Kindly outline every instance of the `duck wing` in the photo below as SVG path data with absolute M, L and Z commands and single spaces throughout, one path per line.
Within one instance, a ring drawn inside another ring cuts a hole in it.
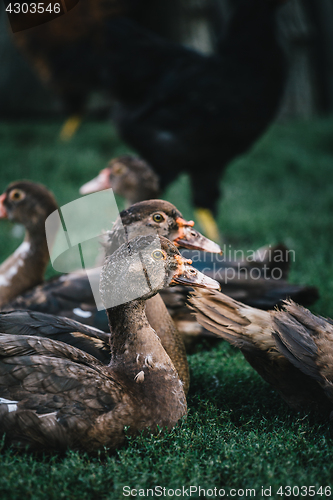
M 200 289 L 191 294 L 189 302 L 194 312 L 196 319 L 203 327 L 217 335 L 236 347 L 248 352 L 262 352 L 266 351 L 272 358 L 280 356 L 271 335 L 271 317 L 269 312 L 253 308 L 235 300 L 224 294 L 217 292 Z
M 0 332 L 8 334 L 38 336 L 60 341 L 72 346 L 80 349 L 90 354 L 107 365 L 110 360 L 110 335 L 92 327 L 87 326 L 81 323 L 71 319 L 33 311 L 24 311 L 19 310 L 0 313 Z
M 58 315 L 60 310 L 70 310 L 76 307 L 79 307 L 81 303 L 87 304 L 94 306 L 95 304 L 89 281 L 86 273 L 82 271 L 78 271 L 65 275 L 57 276 L 35 287 L 29 291 L 23 294 L 5 306 L 4 310 L 21 309 L 33 309 L 41 312 L 45 312 Z
M 273 335 L 279 349 L 291 363 L 308 376 L 317 381 L 324 390 L 328 398 L 333 402 L 333 321 L 313 314 L 308 310 L 290 300 L 285 302 L 284 311 L 274 311 L 273 316 L 274 329 Z
M 92 356 L 64 343 L 40 337 L 0 334 L 0 433 L 6 435 L 6 442 L 19 447 L 27 446 L 36 450 L 63 450 L 69 447 L 89 450 L 96 448 L 96 439 L 90 437 L 98 418 L 114 410 L 123 399 L 123 390 L 104 365 Z M 106 439 L 104 444 L 108 444 Z
M 190 302 L 198 322 L 206 328 L 241 350 L 245 358 L 261 377 L 275 389 L 291 408 L 297 411 L 318 411 L 326 416 L 330 411 L 332 406 L 316 381 L 297 367 L 285 356 L 285 352 L 276 343 L 273 335 L 274 327 L 274 314 L 280 314 L 256 309 L 236 301 L 218 292 L 203 290 L 197 290 L 191 297 Z

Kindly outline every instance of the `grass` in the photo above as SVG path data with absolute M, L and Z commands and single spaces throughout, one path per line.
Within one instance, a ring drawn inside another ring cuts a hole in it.
M 0 483 L 1 499 L 31 498 L 35 499 L 88 498 L 108 499 L 123 498 L 123 487 L 127 485 L 138 490 L 160 486 L 169 489 L 198 486 L 204 489 L 216 488 L 255 489 L 257 498 L 262 498 L 261 489 L 272 487 L 272 499 L 288 498 L 277 493 L 280 486 L 333 486 L 332 441 L 328 424 L 318 424 L 313 417 L 292 413 L 275 393 L 251 368 L 237 351 L 224 343 L 209 351 L 202 350 L 190 356 L 191 381 L 188 418 L 170 433 L 129 439 L 127 446 L 113 455 L 102 454 L 96 458 L 70 451 L 64 456 L 38 457 L 3 449 L 0 454 Z M 283 242 L 295 251 L 296 258 L 292 265 L 290 281 L 318 286 L 321 299 L 310 309 L 325 316 L 333 316 L 333 239 L 332 226 L 333 204 L 333 119 L 275 125 L 250 153 L 234 162 L 225 175 L 218 222 L 225 239 L 233 248 L 254 249 L 262 245 Z M 54 193 L 61 205 L 78 197 L 78 186 L 94 176 L 110 158 L 129 150 L 119 140 L 109 124 L 85 123 L 72 141 L 66 145 L 57 140 L 59 123 L 1 123 L 0 130 L 1 193 L 12 180 L 25 178 L 45 183 Z M 193 217 L 188 178 L 184 175 L 168 189 L 165 196 L 182 210 L 185 217 Z M 0 261 L 9 255 L 18 245 L 9 222 L 0 221 Z M 328 490 L 322 494 L 297 496 L 297 489 L 289 498 L 331 498 Z M 232 498 L 249 498 L 245 491 L 237 491 Z M 192 499 L 199 495 L 192 491 Z

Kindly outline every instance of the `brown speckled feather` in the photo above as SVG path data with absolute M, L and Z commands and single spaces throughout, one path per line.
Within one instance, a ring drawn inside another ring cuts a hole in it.
M 4 313 L 0 313 L 0 332 L 8 334 L 38 336 L 60 341 L 72 346 L 80 349 L 90 354 L 105 364 L 108 364 L 110 360 L 110 335 L 100 330 L 90 327 L 71 319 L 32 311 L 11 311 Z
M 80 443 L 79 447 L 85 447 L 85 434 L 91 426 L 91 421 L 107 411 L 111 411 L 122 398 L 122 388 L 110 374 L 108 369 L 95 358 L 77 349 L 62 343 L 43 338 L 0 334 L 0 393 L 2 397 L 12 401 L 17 401 L 17 411 L 5 413 L 5 405 L 0 405 L 4 418 L 0 418 L 0 430 L 11 437 L 11 431 L 22 446 L 29 443 L 33 448 L 40 445 L 45 448 L 52 447 L 62 450 L 69 446 L 76 447 L 76 442 Z M 75 427 L 75 436 L 70 434 Z M 38 435 L 37 444 L 35 439 Z
M 197 289 L 191 297 L 190 302 L 198 322 L 209 330 L 241 350 L 245 358 L 264 380 L 273 386 L 292 409 L 299 411 L 318 411 L 327 416 L 331 409 L 331 405 L 315 380 L 301 371 L 291 362 L 285 356 L 283 351 L 279 349 L 273 336 L 275 315 L 280 316 L 280 312 L 263 311 L 245 305 L 217 292 Z
M 284 307 L 284 311 L 273 311 L 273 325 L 274 329 L 273 334 L 279 349 L 292 364 L 312 379 L 318 382 L 325 392 L 333 408 L 333 327 L 332 320 L 315 315 L 303 307 L 296 304 L 292 301 L 286 301 Z

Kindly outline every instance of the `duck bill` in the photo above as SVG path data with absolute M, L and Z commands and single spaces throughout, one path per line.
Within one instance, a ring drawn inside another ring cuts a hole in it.
M 180 257 L 178 271 L 173 277 L 170 284 L 178 285 L 178 284 L 182 285 L 195 287 L 204 288 L 211 290 L 216 290 L 220 291 L 220 284 L 215 280 L 205 275 L 190 265 L 191 261 L 186 260 Z
M 178 233 L 175 239 L 173 239 L 173 243 L 177 246 L 192 250 L 198 250 L 213 253 L 222 254 L 222 250 L 218 244 L 207 238 L 193 228 L 194 222 L 192 221 L 186 221 L 179 217 L 176 221 L 179 228 Z
M 0 219 L 6 219 L 8 218 L 8 214 L 6 209 L 4 205 L 4 201 L 6 198 L 6 193 L 5 193 L 0 196 Z
M 109 169 L 105 168 L 100 173 L 97 177 L 88 182 L 81 187 L 79 191 L 81 195 L 84 195 L 100 191 L 107 189 L 112 188 L 112 186 L 110 182 L 109 175 L 110 174 Z

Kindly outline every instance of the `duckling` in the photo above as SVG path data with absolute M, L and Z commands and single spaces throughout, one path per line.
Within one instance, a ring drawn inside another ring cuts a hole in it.
M 8 302 L 18 295 L 42 282 L 49 259 L 49 255 L 45 232 L 45 219 L 57 208 L 57 204 L 52 194 L 42 185 L 27 181 L 19 181 L 9 185 L 6 190 L 0 197 L 0 218 L 5 219 L 22 224 L 26 230 L 24 241 L 11 256 L 6 259 L 0 267 L 0 307 Z
M 100 171 L 98 176 L 85 184 L 80 189 L 80 194 L 84 195 L 106 189 L 112 188 L 115 193 L 123 197 L 126 201 L 126 206 L 128 207 L 138 202 L 146 200 L 158 198 L 160 193 L 159 185 L 159 181 L 157 176 L 147 162 L 137 156 L 126 154 L 113 159 L 109 163 L 106 168 Z
M 161 288 L 176 283 L 218 289 L 218 283 L 206 277 L 190 266 L 172 243 L 162 237 L 151 235 L 138 237 L 123 245 L 107 259 L 101 273 L 100 290 L 112 330 L 110 346 L 111 360 L 108 367 L 85 352 L 61 342 L 43 338 L 17 335 L 0 334 L 0 433 L 5 435 L 5 442 L 17 448 L 27 447 L 40 451 L 53 450 L 62 451 L 68 448 L 94 452 L 105 447 L 114 450 L 125 443 L 125 427 L 132 436 L 149 429 L 153 432 L 158 428 L 170 430 L 187 411 L 185 393 L 173 364 L 145 316 L 145 301 L 155 295 Z
M 328 415 L 333 408 L 315 379 L 310 376 L 309 370 L 300 370 L 296 362 L 291 362 L 292 354 L 286 356 L 286 349 L 281 346 L 285 328 L 281 328 L 281 317 L 286 325 L 285 319 L 286 313 L 279 311 L 264 311 L 256 309 L 236 301 L 226 295 L 212 291 L 198 290 L 190 298 L 190 304 L 194 311 L 197 321 L 207 329 L 241 350 L 245 358 L 264 380 L 270 384 L 280 395 L 285 402 L 295 411 L 313 411 Z M 304 351 L 308 343 L 304 342 L 302 347 Z M 275 338 L 280 338 L 280 342 L 276 342 Z M 313 362 L 310 358 L 309 364 Z

